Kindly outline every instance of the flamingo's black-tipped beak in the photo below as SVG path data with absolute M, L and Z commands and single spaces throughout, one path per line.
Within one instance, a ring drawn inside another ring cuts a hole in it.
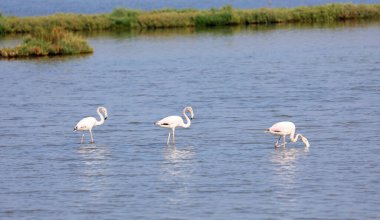
M 108 117 L 103 118 L 106 120 L 107 120 Z
M 267 129 L 266 128 L 265 133 L 268 133 L 269 131 L 269 129 Z
M 191 117 L 190 116 L 190 120 L 193 120 L 195 118 Z

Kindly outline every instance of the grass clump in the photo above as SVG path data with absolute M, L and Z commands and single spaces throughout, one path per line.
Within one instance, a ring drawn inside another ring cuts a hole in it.
M 116 8 L 118 9 L 114 9 L 110 15 L 109 14 L 108 18 L 111 22 L 112 28 L 115 29 L 131 28 L 136 26 L 137 22 L 137 16 L 142 13 L 140 11 L 127 9 L 121 8 Z
M 1 12 L 0 13 L 0 34 L 4 34 L 5 32 L 4 23 L 3 25 L 4 19 Z
M 137 17 L 137 26 L 141 29 L 167 28 L 186 27 L 194 26 L 194 18 L 197 13 L 195 12 L 187 12 L 176 10 L 170 10 L 166 9 L 161 11 L 156 11 L 149 13 L 144 13 Z
M 204 11 L 203 13 L 198 14 L 195 18 L 194 23 L 195 21 L 195 26 L 201 27 L 204 26 L 214 26 L 231 25 L 235 25 L 240 24 L 240 17 L 234 9 L 229 5 L 222 7 L 221 9 L 217 9 L 213 8 L 208 11 Z
M 104 15 L 92 15 L 70 14 L 53 14 L 55 15 L 44 16 L 22 17 L 5 17 L 3 24 L 6 33 L 31 33 L 37 28 L 48 30 L 56 27 L 60 27 L 63 29 L 73 31 L 82 31 L 105 30 L 111 28 L 112 23 L 108 17 Z
M 92 53 L 93 50 L 84 39 L 71 33 L 66 31 L 61 28 L 53 28 L 52 30 L 48 31 L 41 29 L 36 30 L 30 35 L 25 38 L 22 44 L 14 48 L 4 48 L 0 49 L 0 57 L 10 58 L 17 57 L 43 56 L 64 55 L 69 55 L 87 53 Z
M 359 5 L 351 4 L 327 4 L 327 5 L 304 7 L 304 6 L 293 8 L 280 8 L 268 9 L 264 8 L 256 10 L 239 10 L 239 15 L 241 18 L 242 23 L 249 24 L 263 24 L 286 23 L 321 23 L 336 22 L 349 20 L 380 19 L 380 5 L 367 5 L 363 4 Z

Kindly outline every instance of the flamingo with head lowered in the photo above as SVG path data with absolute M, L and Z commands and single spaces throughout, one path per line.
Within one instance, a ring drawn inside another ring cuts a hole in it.
M 168 128 L 172 131 L 169 130 L 169 132 L 167 141 L 167 145 L 169 145 L 170 140 L 171 131 L 173 133 L 171 134 L 173 135 L 172 140 L 173 144 L 175 144 L 175 129 L 177 126 L 185 128 L 189 128 L 191 124 L 191 121 L 194 117 L 194 113 L 192 107 L 188 106 L 183 109 L 183 114 L 186 120 L 186 125 L 183 120 L 180 116 L 169 116 L 160 120 L 154 123 L 157 125 L 164 128 Z M 191 113 L 190 114 L 190 120 L 186 113 L 187 112 Z
M 79 121 L 75 127 L 74 126 L 74 131 L 76 131 L 78 130 L 83 132 L 81 140 L 81 144 L 83 143 L 84 133 L 84 131 L 89 130 L 91 138 L 91 143 L 94 143 L 92 132 L 93 127 L 100 125 L 102 125 L 107 118 L 108 116 L 107 109 L 104 107 L 98 107 L 97 110 L 97 112 L 100 117 L 100 121 L 99 121 L 94 117 L 86 117 Z
M 306 147 L 309 147 L 310 145 L 307 138 L 300 134 L 297 134 L 295 137 L 295 132 L 296 128 L 294 123 L 286 121 L 284 122 L 280 122 L 276 123 L 266 130 L 266 132 L 268 132 L 276 136 L 280 136 L 275 144 L 276 149 L 279 145 L 280 138 L 283 137 L 284 143 L 279 146 L 281 146 L 282 145 L 285 149 L 286 141 L 286 136 L 289 135 L 291 143 L 292 142 L 296 142 L 300 136 L 301 138 Z

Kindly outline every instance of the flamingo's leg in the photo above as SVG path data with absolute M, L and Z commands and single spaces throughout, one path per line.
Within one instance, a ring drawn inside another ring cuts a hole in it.
M 175 144 L 175 128 L 172 129 L 173 137 L 173 144 Z
M 81 143 L 82 145 L 84 138 L 84 131 L 82 131 L 82 136 L 80 144 Z
M 169 145 L 170 139 L 170 134 L 171 136 L 170 130 L 169 130 L 167 142 L 167 145 Z
M 276 143 L 275 144 L 275 148 L 279 147 L 278 146 L 278 144 L 281 138 L 281 137 L 280 135 Z
M 283 144 L 283 148 L 285 148 L 286 144 L 286 136 L 284 134 L 283 138 L 284 142 Z
M 90 131 L 91 141 L 91 143 L 94 143 L 92 132 L 92 129 L 88 130 Z

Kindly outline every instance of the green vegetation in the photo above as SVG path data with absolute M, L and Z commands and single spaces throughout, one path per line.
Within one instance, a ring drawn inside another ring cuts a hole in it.
M 66 30 L 75 31 L 83 31 L 102 30 L 110 28 L 111 22 L 108 16 L 102 15 L 92 15 L 70 14 L 56 14 L 47 16 L 25 17 L 3 17 L 2 25 L 4 29 L 5 33 L 30 33 L 37 29 L 42 29 L 47 30 L 52 29 L 55 27 L 60 27 Z
M 195 26 L 214 26 L 231 25 L 235 25 L 240 24 L 241 19 L 238 13 L 238 10 L 232 10 L 234 9 L 230 6 L 226 6 L 218 10 L 214 8 L 210 9 L 210 10 L 200 14 L 196 15 L 194 20 Z
M 67 55 L 87 53 L 92 53 L 93 49 L 88 45 L 86 41 L 70 32 L 65 31 L 61 28 L 54 28 L 48 31 L 40 29 L 32 32 L 30 36 L 27 36 L 24 40 L 22 44 L 14 48 L 4 48 L 0 49 L 0 57 L 10 58 L 17 57 L 43 56 L 60 55 Z
M 96 14 L 92 15 L 72 14 L 57 14 L 46 16 L 23 17 L 3 16 L 0 12 L 0 34 L 12 34 L 16 33 L 27 34 L 32 34 L 23 43 L 15 48 L 8 48 L 0 49 L 1 57 L 41 56 L 86 53 L 91 53 L 93 50 L 84 40 L 73 34 L 65 31 L 77 32 L 75 31 L 83 31 L 87 32 L 109 30 L 113 31 L 118 30 L 141 30 L 148 29 L 190 27 L 230 26 L 245 25 L 292 24 L 294 23 L 303 24 L 309 24 L 330 23 L 351 20 L 380 20 L 380 4 L 328 4 L 319 6 L 288 8 L 233 9 L 229 4 L 219 9 L 213 8 L 206 10 L 184 9 L 165 9 L 150 11 L 144 11 L 118 8 L 109 14 Z
M 135 26 L 137 16 L 142 12 L 135 10 L 124 9 L 122 8 L 116 8 L 118 9 L 114 9 L 112 13 L 109 16 L 108 14 L 108 18 L 110 21 L 111 22 L 108 28 L 112 28 L 110 27 L 117 28 L 131 28 Z
M 352 4 L 327 4 L 327 5 L 308 7 L 300 7 L 288 9 L 287 8 L 275 9 L 244 10 L 239 11 L 242 23 L 251 24 L 260 24 L 283 23 L 322 23 L 343 21 L 352 20 L 375 19 L 380 19 L 380 5 L 368 5 L 362 4 L 358 5 Z
M 0 14 L 0 34 L 4 34 L 5 32 L 5 30 L 3 26 L 3 20 L 4 20 L 1 12 Z
M 47 29 L 51 29 L 55 27 L 60 27 L 66 30 L 75 31 L 123 30 L 136 29 L 164 28 L 181 27 L 202 27 L 215 26 L 238 25 L 261 24 L 292 23 L 321 23 L 351 20 L 376 19 L 380 19 L 380 4 L 326 4 L 328 5 L 306 7 L 286 8 L 235 9 L 230 6 L 225 6 L 219 9 L 212 8 L 208 10 L 182 9 L 164 9 L 152 11 L 142 11 L 119 8 L 108 14 L 91 15 L 73 14 L 57 14 L 46 16 L 26 17 L 0 16 L 0 33 L 31 33 L 35 28 Z

